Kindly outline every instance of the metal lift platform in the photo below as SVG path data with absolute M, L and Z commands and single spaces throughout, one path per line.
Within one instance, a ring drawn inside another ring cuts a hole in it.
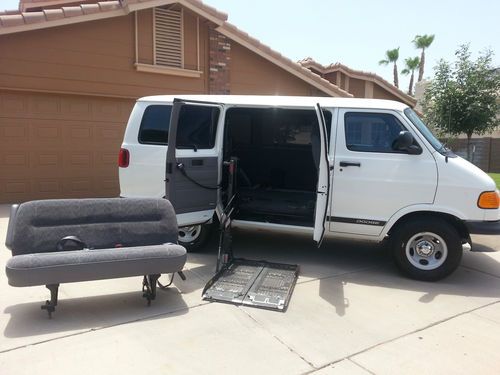
M 250 260 L 239 258 L 234 258 L 232 248 L 231 223 L 231 217 L 237 209 L 237 196 L 236 181 L 238 158 L 233 158 L 226 164 L 229 168 L 228 202 L 222 213 L 220 221 L 220 233 L 216 272 L 215 276 L 207 283 L 202 293 L 203 300 L 249 306 L 284 312 L 287 308 L 293 292 L 299 273 L 299 265 L 275 263 L 264 261 Z

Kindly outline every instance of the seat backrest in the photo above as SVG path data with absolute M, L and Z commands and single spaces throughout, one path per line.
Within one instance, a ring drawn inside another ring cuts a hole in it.
M 110 198 L 108 199 L 71 199 L 34 201 L 23 203 L 13 210 L 9 223 L 8 234 L 6 244 L 14 255 L 57 251 L 57 245 L 62 238 L 69 236 L 76 236 L 90 248 L 97 249 L 115 247 L 123 247 L 156 245 L 170 242 L 177 243 L 178 233 L 177 221 L 174 210 L 169 201 L 165 199 L 141 198 Z

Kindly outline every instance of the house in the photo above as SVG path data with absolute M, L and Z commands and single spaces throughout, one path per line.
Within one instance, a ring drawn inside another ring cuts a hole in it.
M 158 94 L 254 94 L 324 96 L 353 96 L 348 89 L 344 89 L 274 51 L 226 21 L 228 16 L 197 0 L 122 0 L 118 1 L 76 0 L 20 0 L 19 10 L 0 12 L 0 203 L 50 198 L 115 196 L 119 195 L 117 157 L 128 117 L 135 100 L 142 96 Z
M 402 102 L 411 107 L 415 107 L 417 101 L 411 96 L 405 93 L 381 77 L 373 73 L 366 72 L 352 69 L 340 63 L 331 64 L 327 66 L 324 66 L 313 59 L 309 57 L 299 61 L 299 64 L 351 94 L 355 97 L 364 98 L 370 98 L 394 100 Z

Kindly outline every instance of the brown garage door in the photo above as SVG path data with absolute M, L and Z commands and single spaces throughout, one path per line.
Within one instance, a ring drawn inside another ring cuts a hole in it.
M 115 196 L 119 194 L 118 181 L 117 158 L 127 119 L 133 104 L 131 100 L 79 96 L 30 93 L 4 92 L 0 91 L 0 203 L 12 203 L 35 199 L 80 197 L 100 197 Z

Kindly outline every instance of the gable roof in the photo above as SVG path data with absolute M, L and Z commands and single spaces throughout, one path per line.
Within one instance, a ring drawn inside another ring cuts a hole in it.
M 343 64 L 337 62 L 337 63 L 324 66 L 310 57 L 309 57 L 297 62 L 303 67 L 315 70 L 321 74 L 326 74 L 335 72 L 339 72 L 339 71 L 352 78 L 371 81 L 377 84 L 389 92 L 397 97 L 406 104 L 413 107 L 416 105 L 417 100 L 413 97 L 405 93 L 377 74 L 353 69 Z
M 135 11 L 177 3 L 210 21 L 216 25 L 215 30 L 290 73 L 321 91 L 331 96 L 352 97 L 353 95 L 327 80 L 312 72 L 308 69 L 280 54 L 231 24 L 227 20 L 227 15 L 198 0 L 114 0 L 95 2 L 90 3 L 86 0 L 79 1 L 75 6 L 75 0 L 42 0 L 39 4 L 48 4 L 49 8 L 38 5 L 36 1 L 31 1 L 32 11 L 24 12 L 18 10 L 0 12 L 0 35 L 53 27 L 126 15 Z

